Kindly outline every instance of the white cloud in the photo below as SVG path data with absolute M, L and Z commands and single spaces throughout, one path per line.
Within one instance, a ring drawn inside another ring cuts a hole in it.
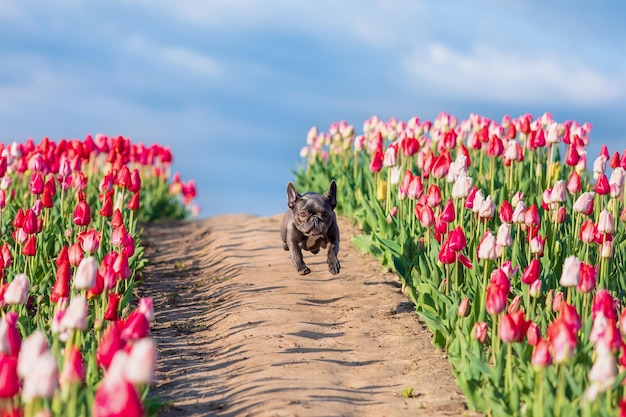
M 151 42 L 142 37 L 135 36 L 131 38 L 126 45 L 132 52 L 140 54 L 158 64 L 165 64 L 175 68 L 181 70 L 207 77 L 214 77 L 222 73 L 220 66 L 214 58 L 185 47 L 169 45 L 162 45 Z
M 485 99 L 512 104 L 550 104 L 566 102 L 577 105 L 591 105 L 604 104 L 620 99 L 626 90 L 622 77 L 613 77 L 581 62 L 554 55 L 539 54 L 510 50 L 498 50 L 479 44 L 467 51 L 461 51 L 439 42 L 431 42 L 422 49 L 418 49 L 404 61 L 404 66 L 406 73 L 418 87 L 427 84 L 434 84 L 442 93 L 460 98 Z

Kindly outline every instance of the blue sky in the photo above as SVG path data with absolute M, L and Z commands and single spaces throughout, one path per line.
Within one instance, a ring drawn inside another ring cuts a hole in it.
M 193 178 L 197 184 L 202 217 L 226 213 L 278 214 L 286 208 L 285 188 L 299 162 L 299 151 L 311 126 L 326 130 L 332 122 L 345 119 L 359 130 L 369 116 L 432 119 L 442 110 L 463 118 L 474 112 L 499 120 L 505 113 L 515 117 L 528 112 L 537 116 L 549 110 L 557 121 L 574 120 L 593 123 L 591 152 L 607 142 L 611 151 L 626 149 L 626 32 L 623 28 L 624 2 L 455 1 L 437 2 L 399 0 L 393 1 L 272 0 L 168 1 L 14 1 L 0 0 L 0 141 L 49 138 L 83 138 L 88 132 L 127 136 L 137 142 L 169 144 L 175 154 L 174 168 L 187 180 Z

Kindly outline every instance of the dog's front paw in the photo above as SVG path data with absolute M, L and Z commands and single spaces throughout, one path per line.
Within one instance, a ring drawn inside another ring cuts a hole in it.
M 328 259 L 328 264 L 330 273 L 333 275 L 337 275 L 340 271 L 340 265 L 339 261 L 336 257 L 333 259 Z
M 310 273 L 312 271 L 307 267 L 305 266 L 297 270 L 300 275 L 306 275 Z

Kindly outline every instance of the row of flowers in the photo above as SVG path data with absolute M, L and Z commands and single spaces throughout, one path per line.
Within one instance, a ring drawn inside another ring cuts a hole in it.
M 626 151 L 611 151 L 604 144 L 596 157 L 587 153 L 592 126 L 571 121 L 557 122 L 547 113 L 536 119 L 529 115 L 495 121 L 475 114 L 463 121 L 442 112 L 433 122 L 413 118 L 406 122 L 393 119 L 385 122 L 373 117 L 365 121 L 361 135 L 345 122 L 334 123 L 326 133 L 311 129 L 301 153 L 306 162 L 296 175 L 301 188 L 323 189 L 331 177 L 338 182 L 339 209 L 354 220 L 365 233 L 352 242 L 358 247 L 381 257 L 383 263 L 398 273 L 420 316 L 433 331 L 435 345 L 446 348 L 460 387 L 464 390 L 471 408 L 499 415 L 607 415 L 626 414 L 625 392 L 621 384 L 626 374 L 626 310 L 622 307 L 626 281 L 626 198 L 624 193 Z
M 140 224 L 162 216 L 184 218 L 194 213 L 195 185 L 193 181 L 183 182 L 178 174 L 171 176 L 172 155 L 170 149 L 157 144 L 146 146 L 121 136 L 88 135 L 83 139 L 52 141 L 46 137 L 37 144 L 30 138 L 22 143 L 0 144 L 0 316 L 0 416 L 140 416 L 153 413 L 156 403 L 146 397 L 153 379 L 157 351 L 155 341 L 149 336 L 150 324 L 154 319 L 152 300 L 148 298 L 135 299 L 133 294 L 146 262 L 140 240 Z

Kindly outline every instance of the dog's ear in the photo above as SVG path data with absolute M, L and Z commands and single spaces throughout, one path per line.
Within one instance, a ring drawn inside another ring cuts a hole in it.
M 287 192 L 288 206 L 291 210 L 295 207 L 297 200 L 302 197 L 301 196 L 296 190 L 294 186 L 291 182 L 289 182 L 287 188 Z
M 325 195 L 329 198 L 330 203 L 333 209 L 335 209 L 337 205 L 337 197 L 336 199 L 337 188 L 336 183 L 333 179 L 330 184 L 329 188 Z

